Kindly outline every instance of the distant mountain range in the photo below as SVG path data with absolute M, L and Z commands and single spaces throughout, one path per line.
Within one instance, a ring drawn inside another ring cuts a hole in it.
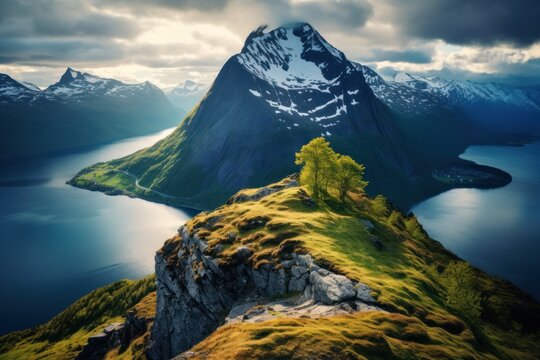
M 539 88 L 519 88 L 493 83 L 480 83 L 468 81 L 448 80 L 437 77 L 425 77 L 413 75 L 406 73 L 397 73 L 393 78 L 392 84 L 405 86 L 422 92 L 427 95 L 433 95 L 450 105 L 463 111 L 485 133 L 528 132 L 540 133 L 540 105 Z
M 11 161 L 25 157 L 48 154 L 106 142 L 126 137 L 141 135 L 173 126 L 178 123 L 181 111 L 171 104 L 161 90 L 149 82 L 137 84 L 126 84 L 117 80 L 102 78 L 68 68 L 59 81 L 43 90 L 32 84 L 19 82 L 4 74 L 0 74 L 0 161 Z
M 314 137 L 325 136 L 338 152 L 350 155 L 366 166 L 366 176 L 370 182 L 368 189 L 371 194 L 384 193 L 398 206 L 405 208 L 428 195 L 453 187 L 468 184 L 458 184 L 461 172 L 471 175 L 469 186 L 482 184 L 488 186 L 509 182 L 509 175 L 456 158 L 472 141 L 476 129 L 464 113 L 436 95 L 394 82 L 386 82 L 370 69 L 348 60 L 344 54 L 332 46 L 308 23 L 295 23 L 267 32 L 261 27 L 249 35 L 241 52 L 228 60 L 203 99 L 171 135 L 151 147 L 124 158 L 85 169 L 72 182 L 78 186 L 108 191 L 131 193 L 154 200 L 206 208 L 213 207 L 241 188 L 258 186 L 273 181 L 297 170 L 294 164 L 294 152 Z M 106 187 L 107 177 L 126 177 L 126 184 L 138 177 L 138 183 L 123 189 Z M 432 174 L 450 166 L 454 169 L 443 182 Z M 95 183 L 95 171 L 104 182 Z
M 187 80 L 173 87 L 163 88 L 163 90 L 168 99 L 175 105 L 187 113 L 202 99 L 209 87 L 205 84 L 199 83 L 191 80 Z

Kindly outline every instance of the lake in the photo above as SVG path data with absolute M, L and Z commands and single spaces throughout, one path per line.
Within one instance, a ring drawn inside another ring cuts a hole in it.
M 123 156 L 152 144 L 173 130 L 169 129 L 156 134 L 121 141 L 88 149 L 82 152 L 60 156 L 36 163 L 2 170 L 0 181 L 0 240 L 2 287 L 0 302 L 0 333 L 28 327 L 44 322 L 83 295 L 96 288 L 123 278 L 138 278 L 154 272 L 154 253 L 177 228 L 197 212 L 187 209 L 178 209 L 142 200 L 119 196 L 115 197 L 72 187 L 64 183 L 78 171 L 89 164 Z M 539 281 L 540 265 L 536 258 L 540 252 L 540 141 L 521 147 L 486 146 L 472 146 L 463 154 L 463 158 L 505 170 L 513 176 L 513 181 L 505 187 L 491 190 L 455 189 L 426 200 L 413 208 L 428 233 L 456 254 L 488 272 L 508 279 L 540 299 Z
M 520 147 L 490 146 L 471 146 L 461 157 L 481 164 L 493 166 L 512 174 L 513 179 L 511 183 L 501 188 L 487 190 L 471 189 L 454 189 L 429 199 L 419 204 L 412 209 L 431 237 L 438 240 L 449 250 L 487 272 L 507 279 L 533 295 L 536 299 L 540 299 L 540 262 L 537 258 L 540 254 L 540 141 Z
M 169 129 L 152 135 L 129 139 L 42 161 L 1 170 L 0 181 L 0 242 L 2 289 L 0 300 L 0 334 L 45 322 L 78 298 L 96 288 L 123 278 L 140 278 L 154 271 L 154 254 L 164 241 L 175 233 L 177 228 L 196 213 L 188 209 L 183 210 L 124 196 L 110 196 L 69 186 L 64 183 L 84 167 L 97 162 L 121 157 L 153 144 L 173 131 Z

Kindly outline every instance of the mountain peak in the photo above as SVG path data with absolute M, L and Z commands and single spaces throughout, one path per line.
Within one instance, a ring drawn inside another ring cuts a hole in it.
M 60 79 L 59 83 L 68 83 L 74 80 L 75 79 L 82 77 L 83 75 L 81 72 L 74 70 L 70 67 L 68 67 Z
M 308 23 L 300 22 L 284 25 L 265 33 L 266 26 L 260 26 L 249 35 L 241 52 L 236 57 L 237 61 L 254 75 L 275 85 L 286 88 L 306 87 L 307 83 L 328 85 L 342 73 L 348 69 L 349 72 L 355 70 L 354 66 L 348 61 L 343 53 L 332 46 Z
M 290 22 L 292 23 L 287 23 L 281 26 L 282 28 L 291 29 L 297 31 L 301 31 L 305 33 L 309 32 L 313 32 L 316 31 L 311 24 L 310 24 L 306 22 Z
M 417 80 L 417 79 L 408 73 L 406 72 L 399 72 L 394 75 L 393 80 L 395 82 L 403 83 L 405 82 Z

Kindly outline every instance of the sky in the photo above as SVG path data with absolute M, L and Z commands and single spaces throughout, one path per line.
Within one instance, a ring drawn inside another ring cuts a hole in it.
M 57 81 L 68 66 L 100 76 L 113 78 L 132 83 L 148 80 L 162 87 L 173 86 L 187 79 L 210 84 L 227 59 L 240 51 L 248 34 L 260 25 L 267 24 L 270 29 L 286 23 L 301 21 L 309 22 L 330 43 L 345 53 L 348 58 L 370 66 L 387 78 L 399 71 L 457 79 L 500 82 L 515 85 L 540 85 L 540 1 L 532 0 L 152 0 L 0 0 L 0 73 L 6 73 L 18 80 L 33 82 L 43 88 Z

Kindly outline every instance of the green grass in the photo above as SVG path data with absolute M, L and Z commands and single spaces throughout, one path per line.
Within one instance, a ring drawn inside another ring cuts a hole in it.
M 285 359 L 295 358 L 386 359 L 391 358 L 422 359 L 535 359 L 540 352 L 540 305 L 509 282 L 491 277 L 474 268 L 478 290 L 481 295 L 481 317 L 472 321 L 446 304 L 447 291 L 438 274 L 451 263 L 460 260 L 427 235 L 415 220 L 394 212 L 391 218 L 373 213 L 373 200 L 359 193 L 351 193 L 345 205 L 328 196 L 312 207 L 305 204 L 301 188 L 292 186 L 258 200 L 224 205 L 211 212 L 200 213 L 186 224 L 189 230 L 208 243 L 207 253 L 224 265 L 234 261 L 239 246 L 248 246 L 252 252 L 250 263 L 255 268 L 265 264 L 280 267 L 281 260 L 291 252 L 310 253 L 320 265 L 369 285 L 381 307 L 386 310 L 315 319 L 281 317 L 255 324 L 237 323 L 223 326 L 192 349 L 198 357 L 207 359 L 262 358 Z M 129 305 L 117 303 L 128 294 L 139 300 L 152 289 L 148 279 L 143 282 L 122 282 L 106 290 L 100 289 L 83 298 L 48 323 L 38 328 L 8 335 L 0 343 L 0 359 L 43 357 L 48 358 L 68 358 L 77 352 L 91 334 L 100 331 L 105 324 L 124 314 Z M 147 334 L 132 343 L 126 352 L 119 354 L 116 349 L 107 354 L 108 359 L 128 359 L 142 356 Z M 124 183 L 125 178 L 112 176 L 105 170 L 95 175 L 113 186 Z M 139 311 L 151 314 L 155 306 L 155 298 L 151 295 L 137 305 Z M 174 255 L 181 239 L 178 235 L 166 241 L 163 250 Z M 373 244 L 372 237 L 376 237 L 383 246 L 382 250 Z M 252 196 L 257 189 L 247 189 L 240 192 Z M 366 228 L 365 221 L 371 221 L 373 229 Z M 70 321 L 81 314 L 79 323 Z
M 371 199 L 354 193 L 345 205 L 330 198 L 319 201 L 314 209 L 304 205 L 298 195 L 299 188 L 292 187 L 270 195 L 259 200 L 222 206 L 211 212 L 202 213 L 187 223 L 189 229 L 208 242 L 210 252 L 223 264 L 233 260 L 238 246 L 248 246 L 252 251 L 251 261 L 254 267 L 269 263 L 279 267 L 279 260 L 284 254 L 284 250 L 311 253 L 319 263 L 351 278 L 369 284 L 381 306 L 392 313 L 357 314 L 351 317 L 319 320 L 297 319 L 281 319 L 256 325 L 236 324 L 224 328 L 194 348 L 210 358 L 264 358 L 274 354 L 282 354 L 276 358 L 290 358 L 293 353 L 300 358 L 308 358 L 314 354 L 308 351 L 298 354 L 299 348 L 307 342 L 322 354 L 329 349 L 338 349 L 345 358 L 361 356 L 368 358 L 386 357 L 413 358 L 415 353 L 420 358 L 532 358 L 540 352 L 538 332 L 540 307 L 534 300 L 507 282 L 490 277 L 479 270 L 475 270 L 483 300 L 493 296 L 502 299 L 504 311 L 490 312 L 484 300 L 483 316 L 479 323 L 471 323 L 447 306 L 445 289 L 429 271 L 435 267 L 444 268 L 457 258 L 446 250 L 437 242 L 427 237 L 421 228 L 415 229 L 415 221 L 399 215 L 397 223 L 391 224 L 386 216 L 373 216 Z M 355 337 L 363 337 L 362 332 L 378 334 L 378 342 L 365 348 L 355 345 L 357 340 L 350 341 L 331 334 L 356 327 Z M 408 339 L 401 336 L 401 330 L 392 325 L 396 323 L 396 315 L 404 323 L 413 324 L 420 332 L 430 334 L 419 344 L 410 344 Z M 286 339 L 279 335 L 282 324 L 296 323 Z M 266 224 L 252 229 L 243 229 L 250 220 L 263 218 Z M 269 335 L 264 337 L 268 342 L 253 339 L 261 328 L 265 328 Z M 383 245 L 384 249 L 378 249 L 369 238 L 374 235 Z M 514 326 L 500 326 L 510 321 L 501 319 L 501 314 L 509 315 Z M 369 231 L 361 220 L 368 220 L 375 226 Z M 256 190 L 249 189 L 241 192 L 251 196 Z M 520 336 L 520 341 L 514 341 L 516 336 Z M 363 324 L 368 319 L 370 324 Z
M 122 280 L 93 291 L 75 302 L 48 322 L 34 328 L 13 333 L 0 337 L 0 360 L 9 359 L 73 359 L 86 343 L 89 337 L 102 331 L 107 324 L 114 322 L 121 322 L 127 310 L 136 305 L 150 293 L 155 290 L 155 277 L 151 276 L 140 280 Z M 138 305 L 137 311 L 148 312 L 148 306 Z

